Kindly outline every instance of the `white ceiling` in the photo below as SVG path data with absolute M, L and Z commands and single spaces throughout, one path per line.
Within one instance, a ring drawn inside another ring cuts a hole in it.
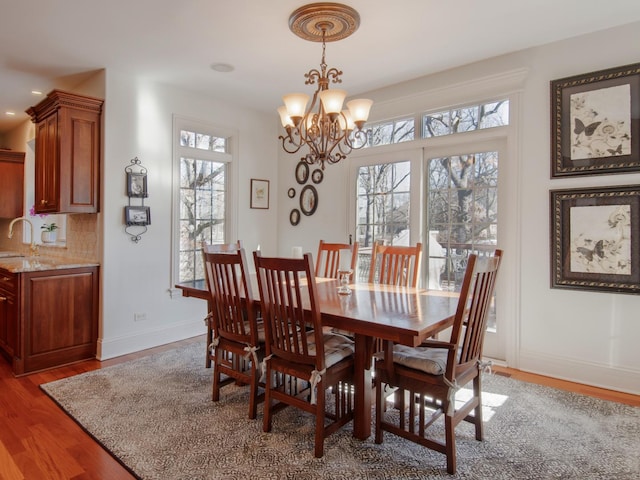
M 228 101 L 274 112 L 283 94 L 292 91 L 312 91 L 304 82 L 304 73 L 320 64 L 321 44 L 302 40 L 288 30 L 289 13 L 308 2 L 298 0 L 0 0 L 0 133 L 29 118 L 23 111 L 40 100 L 30 93 L 34 88 L 46 93 L 54 88 L 71 88 L 93 72 L 104 68 L 179 86 Z M 505 53 L 640 20 L 640 0 L 634 0 L 366 0 L 343 0 L 361 14 L 361 26 L 349 39 L 327 44 L 326 63 L 344 70 L 342 87 L 352 95 Z M 235 70 L 230 73 L 217 73 L 209 67 L 218 62 L 233 64 Z M 15 111 L 15 117 L 6 117 L 6 110 Z

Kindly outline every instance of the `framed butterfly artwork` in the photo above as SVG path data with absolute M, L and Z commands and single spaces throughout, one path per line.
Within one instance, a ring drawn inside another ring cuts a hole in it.
M 603 291 L 614 293 L 640 294 L 640 196 L 640 185 L 557 190 L 550 190 L 551 220 L 551 288 L 559 288 Z
M 551 81 L 551 119 L 552 131 L 551 154 L 551 178 L 581 175 L 591 175 L 635 172 L 640 171 L 640 63 L 634 64 Z

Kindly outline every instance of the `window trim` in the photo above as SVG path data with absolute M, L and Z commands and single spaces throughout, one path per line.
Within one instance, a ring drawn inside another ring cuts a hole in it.
M 238 145 L 238 130 L 218 126 L 214 124 L 174 114 L 172 129 L 172 139 L 173 149 L 171 171 L 172 175 L 171 180 L 172 201 L 171 210 L 171 258 L 170 281 L 172 286 L 179 282 L 180 208 L 180 158 L 184 156 L 216 161 L 229 164 L 226 173 L 225 217 L 225 227 L 224 232 L 225 242 L 236 241 L 238 228 L 237 224 L 238 186 L 238 163 L 237 159 Z M 189 130 L 227 138 L 227 152 L 223 153 L 181 146 L 179 140 L 180 130 Z

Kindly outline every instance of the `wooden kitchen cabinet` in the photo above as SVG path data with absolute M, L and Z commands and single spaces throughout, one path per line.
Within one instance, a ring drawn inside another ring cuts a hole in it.
M 0 149 L 0 218 L 16 218 L 24 215 L 24 163 L 25 153 Z
M 0 268 L 0 291 L 13 292 L 14 303 L 0 301 L 0 336 L 4 335 L 4 342 L 0 341 L 0 349 L 6 358 L 12 362 L 14 374 L 20 375 L 68 364 L 87 359 L 95 358 L 97 348 L 99 292 L 99 267 L 94 266 L 26 272 L 13 274 Z
M 37 213 L 98 213 L 99 203 L 101 135 L 101 117 L 103 100 L 53 89 L 43 101 L 26 111 L 36 125 L 35 152 L 35 209 Z

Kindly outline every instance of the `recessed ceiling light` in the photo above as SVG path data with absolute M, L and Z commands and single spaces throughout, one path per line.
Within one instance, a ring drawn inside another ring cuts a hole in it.
M 211 65 L 211 68 L 215 71 L 219 72 L 224 73 L 232 72 L 234 70 L 234 66 L 229 64 L 223 63 L 215 63 Z
M 16 114 L 16 112 L 12 112 L 6 111 L 8 112 L 3 112 L 10 116 L 12 116 Z
M 31 93 L 35 95 L 41 95 L 43 94 L 42 91 L 36 90 L 32 90 Z

